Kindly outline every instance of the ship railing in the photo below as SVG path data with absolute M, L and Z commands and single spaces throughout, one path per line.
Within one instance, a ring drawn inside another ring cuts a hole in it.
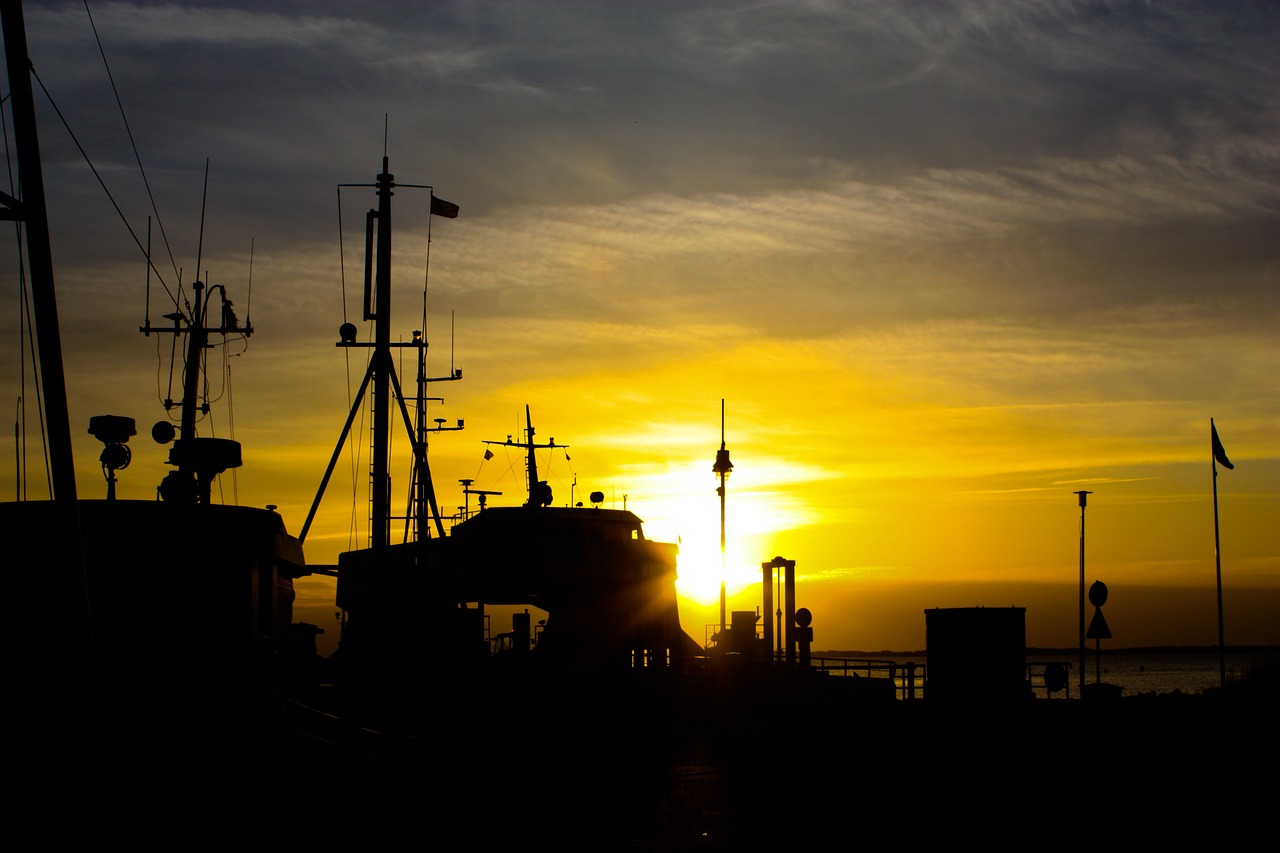
M 846 677 L 882 678 L 893 681 L 895 698 L 904 701 L 924 698 L 927 678 L 927 665 L 916 661 L 900 662 L 884 658 L 869 659 L 818 657 L 811 660 L 811 667 L 833 676 Z M 1072 666 L 1069 662 L 1051 661 L 1027 662 L 1025 669 L 1026 684 L 1032 696 L 1039 699 L 1071 699 L 1070 677 Z
M 903 702 L 923 698 L 927 671 L 926 664 L 913 661 L 902 663 L 886 659 L 863 659 L 816 657 L 811 659 L 810 666 L 829 675 L 839 677 L 854 677 L 887 679 L 893 682 L 895 697 Z

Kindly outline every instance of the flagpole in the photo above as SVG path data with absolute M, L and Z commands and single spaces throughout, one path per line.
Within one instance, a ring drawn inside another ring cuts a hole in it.
M 1218 637 L 1220 672 L 1220 687 L 1225 688 L 1226 680 L 1224 618 L 1222 588 L 1217 481 L 1217 448 L 1211 439 L 1211 461 L 1213 493 L 1216 575 L 1217 597 Z M 1216 440 L 1216 428 L 1211 417 L 1211 438 Z

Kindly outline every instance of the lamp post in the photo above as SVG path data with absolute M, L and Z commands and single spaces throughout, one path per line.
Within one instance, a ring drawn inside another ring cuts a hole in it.
M 1080 519 L 1079 574 L 1079 648 L 1080 670 L 1079 677 L 1082 691 L 1085 683 L 1085 538 L 1085 509 L 1088 495 L 1093 493 L 1085 490 L 1076 491 L 1081 514 Z
M 728 475 L 733 467 L 729 457 L 729 452 L 726 448 L 724 437 L 724 401 L 722 397 L 722 440 L 721 447 L 717 452 L 713 472 L 719 476 L 720 482 L 717 492 L 720 502 L 720 546 L 721 558 L 720 607 L 720 635 L 723 641 L 726 624 L 726 591 L 725 562 L 726 546 L 725 523 L 725 502 L 726 492 L 725 483 Z

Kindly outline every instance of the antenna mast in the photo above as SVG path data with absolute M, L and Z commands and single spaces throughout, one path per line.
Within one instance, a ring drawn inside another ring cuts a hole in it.
M 54 499 L 65 507 L 74 508 L 78 497 L 75 476 L 70 424 L 56 300 L 51 246 L 31 78 L 31 69 L 21 2 L 4 2 L 0 6 L 17 153 L 21 200 L 0 193 L 1 219 L 18 219 L 24 226 L 31 281 L 31 292 L 50 452 L 51 477 Z
M 569 445 L 557 445 L 552 437 L 546 444 L 537 444 L 534 440 L 535 432 L 531 421 L 530 408 L 526 403 L 526 440 L 522 442 L 514 442 L 509 435 L 505 442 L 486 440 L 484 444 L 500 444 L 520 447 L 527 451 L 526 460 L 528 483 L 528 497 L 525 506 L 530 507 L 549 506 L 553 500 L 552 491 L 547 482 L 539 480 L 535 453 L 536 449 L 549 449 L 558 447 L 567 449 Z
M 391 343 L 391 199 L 395 186 L 431 189 L 423 185 L 395 183 L 384 148 L 381 170 L 374 183 L 379 206 L 366 212 L 366 230 L 363 320 L 374 320 L 374 342 L 358 343 L 356 325 L 347 321 L 340 329 L 338 347 L 373 347 L 364 378 L 298 539 L 304 542 L 367 391 L 371 394 L 373 445 L 370 469 L 370 546 L 376 550 L 389 546 L 391 526 L 390 428 L 392 403 L 397 403 L 413 447 L 414 461 L 412 503 L 405 516 L 413 521 L 421 536 L 426 530 L 428 511 L 439 536 L 445 536 L 426 457 L 426 433 L 463 429 L 464 423 L 459 418 L 456 427 L 446 427 L 439 418 L 435 427 L 425 426 L 425 385 L 432 382 L 461 380 L 463 371 L 454 368 L 447 377 L 426 377 L 425 372 L 426 339 L 422 331 L 415 331 L 412 343 Z M 410 416 L 391 353 L 393 348 L 408 347 L 417 349 L 416 428 Z M 457 218 L 458 206 L 433 198 L 431 214 Z

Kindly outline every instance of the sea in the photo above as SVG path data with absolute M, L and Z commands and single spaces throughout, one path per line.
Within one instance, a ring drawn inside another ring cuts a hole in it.
M 1223 685 L 1222 662 L 1225 662 L 1225 681 L 1229 685 L 1266 672 L 1273 678 L 1280 669 L 1280 648 L 1270 647 L 1245 650 L 1229 650 L 1221 657 L 1217 649 L 1130 649 L 1096 655 L 1090 650 L 1085 654 L 1083 684 L 1101 682 L 1116 685 L 1126 697 L 1154 694 L 1200 694 Z M 917 674 L 926 672 L 927 656 L 922 653 L 901 653 L 815 652 L 815 661 L 846 661 L 851 671 L 866 676 L 884 675 L 883 666 L 893 664 L 900 693 L 906 689 L 905 672 L 910 664 L 915 664 Z M 1078 649 L 1077 650 L 1029 651 L 1026 658 L 1029 677 L 1036 697 L 1048 697 L 1044 675 L 1050 664 L 1060 664 L 1067 674 L 1065 688 L 1054 693 L 1054 698 L 1079 697 L 1082 682 Z
M 1086 654 L 1084 683 L 1102 681 L 1122 687 L 1124 696 L 1175 693 L 1197 694 L 1259 676 L 1264 672 L 1274 676 L 1280 666 L 1280 648 L 1244 652 L 1230 650 L 1223 656 L 1216 650 L 1190 652 L 1163 650 L 1134 650 L 1096 656 Z M 1077 696 L 1080 682 L 1078 651 L 1071 660 L 1072 669 L 1069 689 Z M 1060 654 L 1047 657 L 1028 655 L 1028 663 L 1033 666 L 1052 660 L 1062 661 Z
M 1196 694 L 1221 687 L 1224 683 L 1228 684 L 1243 681 L 1261 668 L 1270 667 L 1273 672 L 1280 659 L 1280 652 L 1230 653 L 1220 656 L 1217 651 L 1196 653 L 1135 651 L 1097 657 L 1086 654 L 1083 683 L 1102 681 L 1122 687 L 1124 696 L 1178 692 Z M 1081 682 L 1078 651 L 1074 659 L 1068 659 L 1072 666 L 1068 688 L 1076 696 Z M 1059 655 L 1043 657 L 1028 655 L 1028 663 L 1034 668 L 1036 664 L 1064 660 Z

